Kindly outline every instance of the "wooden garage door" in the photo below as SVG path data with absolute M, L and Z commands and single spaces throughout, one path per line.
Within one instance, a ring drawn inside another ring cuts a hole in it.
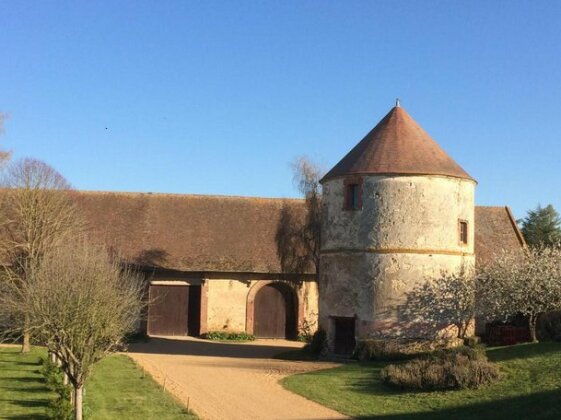
M 267 285 L 257 292 L 254 305 L 254 336 L 261 338 L 286 338 L 286 301 L 283 293 L 272 285 Z
M 188 331 L 188 318 L 189 286 L 151 285 L 149 294 L 150 300 L 148 319 L 148 334 L 153 335 L 187 335 Z

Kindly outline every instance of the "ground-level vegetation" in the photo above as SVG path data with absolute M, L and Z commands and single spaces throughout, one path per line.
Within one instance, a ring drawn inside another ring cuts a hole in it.
M 422 392 L 401 391 L 382 383 L 381 370 L 391 362 L 348 363 L 338 368 L 307 373 L 285 378 L 282 383 L 288 389 L 335 410 L 356 418 L 397 418 L 411 419 L 415 418 L 446 419 L 507 419 L 518 418 L 551 419 L 561 418 L 561 347 L 561 343 L 545 342 L 487 349 L 487 354 L 490 361 L 497 363 L 501 373 L 501 381 L 492 385 L 484 386 L 476 390 L 469 389 L 465 390 Z
M 100 362 L 94 369 L 93 375 L 87 385 L 84 397 L 84 416 L 89 419 L 122 419 L 155 418 L 160 420 L 175 419 L 195 419 L 197 416 L 192 415 L 168 394 L 147 374 L 137 367 L 131 359 L 123 355 L 113 355 Z M 30 353 L 21 354 L 18 347 L 0 347 L 0 417 L 13 418 L 48 418 L 48 404 L 55 399 L 55 394 L 49 391 L 41 371 L 41 359 L 48 356 L 43 348 L 33 348 Z

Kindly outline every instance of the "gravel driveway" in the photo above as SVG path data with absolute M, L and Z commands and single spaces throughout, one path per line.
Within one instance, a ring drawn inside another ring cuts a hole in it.
M 300 347 L 300 343 L 281 340 L 261 340 L 249 343 L 223 343 L 191 338 L 171 339 L 173 338 L 152 338 L 149 342 L 132 344 L 128 354 L 169 391 L 204 419 L 299 419 L 303 420 L 322 419 L 345 419 L 343 415 L 288 391 L 283 388 L 278 382 L 281 378 L 296 373 L 337 366 L 332 363 L 287 361 L 271 359 L 273 355 Z

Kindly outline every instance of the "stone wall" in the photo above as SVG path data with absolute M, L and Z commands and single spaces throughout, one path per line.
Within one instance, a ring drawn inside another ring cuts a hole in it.
M 322 246 L 320 290 L 320 323 L 332 338 L 333 334 L 330 317 L 356 317 L 356 332 L 358 337 L 373 336 L 415 335 L 414 327 L 404 316 L 403 306 L 408 292 L 420 283 L 438 277 L 443 272 L 456 272 L 463 266 L 474 266 L 474 182 L 463 179 L 439 176 L 365 176 L 362 180 L 362 200 L 363 206 L 361 210 L 343 210 L 344 200 L 344 179 L 332 179 L 324 184 L 324 221 L 322 235 Z M 459 220 L 468 222 L 468 244 L 462 244 L 459 239 Z
M 197 286 L 201 286 L 201 334 L 210 331 L 244 332 L 252 333 L 253 324 L 252 301 L 259 289 L 265 285 L 278 282 L 282 283 L 293 290 L 297 298 L 297 326 L 300 330 L 305 323 L 315 330 L 318 323 L 318 287 L 314 276 L 306 275 L 299 279 L 280 279 L 274 275 L 269 274 L 233 273 L 188 273 L 159 270 L 144 273 L 147 281 L 159 285 L 172 285 L 183 284 Z M 146 331 L 146 323 L 144 320 L 139 326 L 141 331 Z
M 221 331 L 236 332 L 245 331 L 252 333 L 253 323 L 252 306 L 247 306 L 260 288 L 273 282 L 283 282 L 293 289 L 297 296 L 298 304 L 298 325 L 301 326 L 306 319 L 311 325 L 317 325 L 318 301 L 317 283 L 312 277 L 300 282 L 279 280 L 268 276 L 262 276 L 250 274 L 229 274 L 225 276 L 214 274 L 206 279 L 208 291 L 207 316 L 207 331 Z
M 330 180 L 324 184 L 324 229 L 322 237 L 322 252 L 328 252 L 336 250 L 419 249 L 473 253 L 474 220 L 474 183 L 470 180 L 438 176 L 369 176 L 363 178 L 362 210 L 357 211 L 343 210 L 344 196 L 343 179 Z M 469 242 L 467 246 L 460 244 L 457 236 L 458 219 L 468 220 Z

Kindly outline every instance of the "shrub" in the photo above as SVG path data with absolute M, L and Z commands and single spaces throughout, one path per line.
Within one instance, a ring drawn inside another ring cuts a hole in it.
M 403 389 L 438 390 L 476 388 L 494 382 L 499 379 L 499 373 L 496 367 L 488 361 L 481 346 L 474 347 L 464 347 L 456 349 L 439 351 L 429 356 L 415 359 L 402 364 L 395 364 L 389 365 L 382 370 L 382 379 L 385 383 Z
M 255 340 L 255 336 L 251 334 L 244 332 L 232 332 L 216 331 L 212 331 L 201 335 L 202 338 L 210 340 L 227 341 L 251 341 Z
M 431 353 L 437 350 L 456 347 L 464 342 L 458 339 L 438 340 L 402 339 L 366 339 L 358 341 L 354 357 L 361 361 L 376 360 L 405 360 Z
M 41 361 L 43 366 L 41 372 L 45 378 L 46 385 L 49 389 L 57 394 L 57 398 L 49 403 L 48 409 L 49 417 L 54 419 L 65 420 L 70 420 L 74 418 L 73 408 L 71 402 L 71 398 L 72 388 L 68 385 L 64 385 L 63 374 L 59 367 L 49 359 L 42 359 Z
M 480 337 L 474 336 L 470 336 L 472 337 L 468 337 L 464 338 L 464 345 L 470 347 L 474 347 L 478 345 L 481 341 Z
M 327 345 L 327 333 L 322 329 L 318 329 L 313 335 L 311 340 L 309 344 L 306 348 L 312 354 L 316 355 L 320 355 Z
M 485 346 L 479 344 L 471 347 L 467 346 L 462 346 L 448 349 L 444 349 L 434 352 L 427 357 L 434 360 L 447 360 L 451 361 L 458 355 L 466 357 L 470 360 L 475 361 L 482 360 L 486 361 L 487 359 Z
M 305 319 L 302 323 L 299 329 L 299 333 L 296 340 L 310 344 L 313 338 L 314 334 L 317 330 L 317 321 Z

